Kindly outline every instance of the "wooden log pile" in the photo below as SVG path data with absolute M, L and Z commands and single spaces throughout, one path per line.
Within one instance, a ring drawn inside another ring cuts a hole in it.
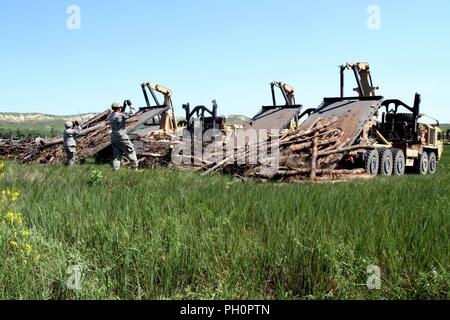
M 192 165 L 183 165 L 183 167 L 194 168 L 206 174 L 220 171 L 240 177 L 256 178 L 265 181 L 297 181 L 308 180 L 317 181 L 346 180 L 356 178 L 369 178 L 365 173 L 365 169 L 346 169 L 339 166 L 343 157 L 352 151 L 371 149 L 368 145 L 352 145 L 342 137 L 344 132 L 335 126 L 336 119 L 328 121 L 318 119 L 307 128 L 285 131 L 275 137 L 269 136 L 256 142 L 249 142 L 243 147 L 233 147 L 231 156 L 228 151 L 230 143 L 235 143 L 235 139 L 223 141 L 216 141 L 218 146 L 216 154 L 204 155 L 202 159 L 195 160 L 194 155 L 183 155 L 192 161 Z M 66 155 L 63 145 L 63 139 L 60 137 L 47 141 L 40 139 L 24 141 L 12 144 L 0 143 L 0 156 L 19 159 L 24 163 L 47 164 L 62 163 L 66 162 Z M 157 166 L 176 167 L 172 162 L 171 156 L 174 146 L 179 143 L 183 143 L 180 138 L 157 130 L 132 142 L 138 146 L 138 157 L 143 168 L 152 168 Z M 80 161 L 93 156 L 98 148 L 109 143 L 111 131 L 108 121 L 109 111 L 105 111 L 86 122 L 82 125 L 83 135 L 77 139 L 77 145 L 78 157 Z M 259 153 L 262 147 L 270 152 L 262 158 Z M 249 158 L 260 158 L 257 164 L 250 164 Z M 275 154 L 270 153 L 271 147 L 275 147 L 279 151 Z M 270 165 L 276 163 L 275 167 Z
M 25 155 L 31 150 L 35 147 L 35 140 L 26 140 L 14 141 L 8 140 L 0 141 L 0 159 L 13 159 L 20 158 Z
M 107 120 L 109 114 L 109 110 L 97 115 L 82 125 L 83 135 L 77 138 L 77 157 L 82 162 L 87 158 L 94 155 L 96 150 L 101 143 L 106 143 L 110 138 L 111 131 Z M 63 146 L 63 137 L 58 137 L 47 141 L 37 138 L 34 146 L 29 148 L 28 152 L 17 157 L 24 163 L 37 164 L 46 164 L 65 163 L 67 156 Z
M 349 141 L 342 141 L 342 129 L 329 129 L 337 120 L 325 122 L 318 118 L 309 128 L 283 132 L 277 142 L 271 136 L 267 140 L 256 143 L 257 147 L 250 145 L 240 149 L 236 149 L 234 155 L 217 162 L 208 164 L 203 167 L 205 174 L 221 170 L 238 176 L 256 178 L 264 180 L 283 181 L 311 180 L 316 181 L 349 179 L 364 175 L 365 169 L 346 170 L 338 167 L 343 156 L 351 151 L 369 149 L 368 145 L 358 145 L 348 147 Z M 269 150 L 273 146 L 279 145 L 279 154 L 275 155 L 278 159 L 272 158 L 270 154 L 256 165 L 239 165 L 237 160 L 245 160 L 245 164 L 250 162 L 246 161 L 254 156 L 256 151 L 264 144 L 264 148 Z M 278 162 L 273 160 L 278 160 L 279 167 L 275 170 L 267 164 Z M 231 158 L 235 158 L 235 163 L 230 165 Z
M 141 168 L 152 168 L 164 166 L 165 167 L 172 167 L 172 161 L 171 156 L 174 145 L 180 143 L 179 138 L 174 135 L 168 134 L 161 130 L 154 132 L 147 136 L 142 138 L 136 143 L 141 144 L 141 148 L 137 153 Z
M 63 146 L 63 137 L 57 137 L 53 139 L 47 140 L 39 138 L 14 144 L 0 143 L 0 157 L 12 159 L 16 159 L 26 164 L 60 164 L 65 163 L 67 156 Z M 82 126 L 83 135 L 77 138 L 77 157 L 80 162 L 84 162 L 87 158 L 95 156 L 97 151 L 103 147 L 109 144 L 111 137 L 111 130 L 108 119 L 110 111 L 108 110 L 86 121 Z M 175 142 L 170 142 L 176 138 L 157 130 L 147 137 L 133 141 L 134 144 L 140 144 L 141 148 L 137 148 L 142 167 L 154 167 L 158 165 L 168 166 L 170 162 L 171 148 Z M 130 123 L 133 123 L 133 119 L 130 119 Z M 112 157 L 112 151 L 110 156 Z

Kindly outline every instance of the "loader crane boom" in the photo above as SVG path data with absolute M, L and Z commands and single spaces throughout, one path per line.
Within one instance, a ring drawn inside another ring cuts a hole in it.
M 173 132 L 177 127 L 176 118 L 175 120 L 172 98 L 173 93 L 170 89 L 165 87 L 158 84 L 153 84 L 149 82 L 145 82 L 141 85 L 147 107 L 145 108 L 149 109 L 154 108 L 151 105 L 148 93 L 147 91 L 149 91 L 157 107 L 159 108 L 163 106 L 170 108 L 161 116 L 160 129 L 166 132 Z M 157 97 L 156 93 L 162 94 L 164 98 L 163 104 L 161 104 Z
M 285 83 L 275 81 L 271 83 L 271 87 L 273 104 L 275 106 L 277 105 L 275 93 L 275 87 L 279 88 L 284 98 L 287 106 L 292 106 L 296 104 L 295 99 L 295 89 L 291 86 Z
M 377 96 L 376 90 L 379 90 L 379 87 L 375 87 L 373 84 L 369 63 L 365 62 L 356 62 L 354 63 L 349 63 L 340 66 L 341 84 L 341 98 L 345 97 L 344 96 L 344 89 L 345 83 L 344 72 L 347 70 L 352 70 L 354 74 L 358 87 L 353 90 L 358 93 L 359 97 L 373 97 Z

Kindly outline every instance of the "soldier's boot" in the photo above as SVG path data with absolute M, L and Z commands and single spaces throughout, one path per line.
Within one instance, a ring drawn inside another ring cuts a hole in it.
M 75 165 L 76 161 L 76 154 L 72 152 L 70 152 L 68 156 L 68 158 L 66 162 L 66 165 L 70 167 L 73 167 Z
M 139 162 L 137 158 L 136 152 L 133 150 L 129 155 L 128 157 L 131 162 L 131 167 L 132 169 L 137 170 L 139 169 Z
M 117 172 L 118 171 L 120 170 L 121 164 L 121 160 L 117 158 L 116 157 L 113 161 L 112 166 L 113 171 Z

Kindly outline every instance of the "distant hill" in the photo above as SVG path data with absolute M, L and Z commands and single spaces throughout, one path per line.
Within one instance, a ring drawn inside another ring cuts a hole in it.
M 229 125 L 244 125 L 250 121 L 250 118 L 246 117 L 247 116 L 235 115 L 229 115 L 231 116 L 226 116 L 226 123 Z
M 95 113 L 76 115 L 61 116 L 51 115 L 36 113 L 23 113 L 25 114 L 17 113 L 0 113 L 0 124 L 29 123 L 40 123 L 38 124 L 47 123 L 57 123 L 69 121 L 73 121 L 77 120 L 80 121 L 88 119 L 96 115 Z
M 20 137 L 49 136 L 53 136 L 60 135 L 64 129 L 64 123 L 68 121 L 77 121 L 82 122 L 94 116 L 94 113 L 90 114 L 77 115 L 59 116 L 35 113 L 27 113 L 23 114 L 17 113 L 0 113 L 0 136 L 5 137 L 11 136 Z
M 0 113 L 0 138 L 2 137 L 6 138 L 11 136 L 18 137 L 34 137 L 38 136 L 45 137 L 51 137 L 61 135 L 64 130 L 64 123 L 67 121 L 73 121 L 77 120 L 81 123 L 96 115 L 95 113 L 79 115 L 60 116 L 36 113 Z M 251 119 L 247 117 L 239 115 L 226 116 L 228 125 L 243 125 Z M 184 118 L 177 118 L 177 120 L 184 120 Z

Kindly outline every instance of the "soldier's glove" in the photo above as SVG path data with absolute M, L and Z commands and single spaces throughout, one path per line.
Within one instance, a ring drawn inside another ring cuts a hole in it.
M 124 103 L 124 105 L 129 107 L 130 109 L 129 113 L 130 115 L 134 114 L 135 110 L 135 109 L 132 102 L 130 101 L 132 100 L 125 100 Z

